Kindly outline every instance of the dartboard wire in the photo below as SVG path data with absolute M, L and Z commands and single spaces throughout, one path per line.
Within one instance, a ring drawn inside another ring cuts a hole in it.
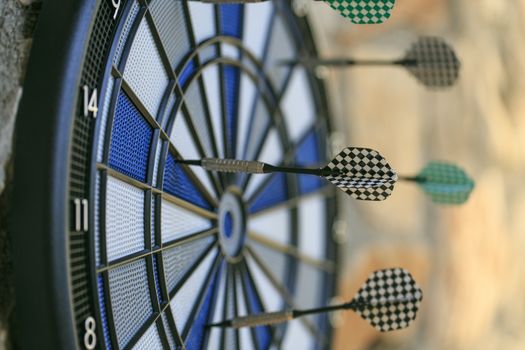
M 218 231 L 217 227 L 213 227 L 213 228 L 194 233 L 183 238 L 178 239 L 162 245 L 162 247 L 156 248 L 149 250 L 145 249 L 125 256 L 114 260 L 104 265 L 99 266 L 96 271 L 96 273 L 100 273 L 112 270 L 116 268 L 124 266 L 136 261 L 146 258 L 155 254 L 161 253 L 169 249 L 184 245 L 203 238 L 210 236 L 217 235 Z M 212 247 L 215 242 L 209 243 Z
M 288 255 L 301 262 L 305 264 L 313 267 L 319 270 L 329 273 L 335 273 L 335 262 L 329 260 L 319 259 L 310 256 L 304 253 L 296 246 L 281 243 L 267 237 L 261 233 L 250 230 L 247 238 L 268 248 L 274 251 L 279 253 Z M 246 244 L 251 247 L 250 243 Z
M 157 312 L 154 312 L 150 318 L 144 323 L 136 334 L 132 338 L 124 348 L 127 349 L 131 349 L 136 343 L 153 324 L 157 322 L 163 312 L 171 311 L 170 304 L 173 297 L 169 297 L 171 298 L 166 302 L 161 305 L 161 309 Z M 223 257 L 218 249 L 213 263 L 215 267 L 218 266 L 218 262 L 220 262 Z M 185 347 L 180 335 L 177 331 L 176 333 L 181 344 Z M 205 290 L 209 282 L 205 282 L 203 288 Z M 168 320 L 173 320 L 173 315 L 168 316 Z M 194 269 L 202 262 L 202 258 L 198 260 L 199 263 Z M 119 349 L 118 344 L 115 344 L 114 348 Z M 172 331 L 177 329 L 175 323 Z M 214 272 L 215 268 L 212 268 L 210 271 Z M 207 252 L 211 255 L 211 250 Z M 108 275 L 105 272 L 104 275 Z M 186 276 L 187 279 L 190 276 Z M 190 325 L 189 321 L 187 325 Z
M 222 131 L 223 133 L 222 137 L 223 141 L 225 158 L 234 157 L 235 153 L 235 135 L 230 135 L 229 124 L 228 101 L 226 81 L 226 72 L 227 66 L 219 65 L 220 102 L 221 108 Z M 241 13 L 238 25 L 240 26 L 240 38 L 237 38 L 242 41 L 243 36 L 244 12 L 244 5 L 240 4 L 220 5 L 218 4 L 214 6 L 215 10 L 215 29 L 217 34 L 221 36 L 226 28 L 222 28 L 223 24 L 224 24 L 222 19 L 224 6 L 239 6 L 241 9 Z M 237 90 L 234 99 L 238 102 L 241 86 L 241 75 L 238 69 L 233 68 L 236 72 L 234 85 L 237 84 Z M 230 106 L 230 108 L 234 108 L 233 115 L 234 113 L 233 120 L 238 123 L 239 103 L 236 103 L 235 106 Z M 235 174 L 222 174 L 228 184 L 232 183 L 235 177 Z M 217 55 L 222 58 L 222 49 L 220 44 L 216 44 Z M 239 49 L 238 56 L 239 54 L 238 60 L 242 62 L 242 51 Z M 233 93 L 233 90 L 228 93 Z M 232 142 L 230 143 L 230 137 Z
M 188 30 L 187 32 L 191 46 L 195 48 L 186 59 L 180 62 L 175 72 L 177 76 L 184 72 L 189 62 L 195 62 L 195 70 L 198 71 L 202 69 L 202 63 L 200 57 L 197 53 L 198 49 L 191 16 L 189 6 L 187 2 L 184 2 L 183 6 L 185 14 Z M 216 133 L 214 131 L 208 100 L 208 95 L 206 91 L 202 77 L 199 77 L 199 90 L 201 101 L 205 102 L 203 106 L 204 107 L 206 122 L 209 128 L 214 152 L 218 155 L 217 141 L 216 143 L 215 137 Z M 223 189 L 226 187 L 226 181 L 223 174 L 213 174 L 221 184 Z M 178 89 L 182 91 L 182 86 L 180 86 L 178 78 L 177 80 Z M 223 151 L 225 152 L 226 145 L 223 144 Z
M 243 4 L 223 4 L 215 6 L 216 30 L 217 34 L 223 36 L 237 39 L 242 42 L 244 35 L 244 17 L 245 8 Z M 227 104 L 225 70 L 226 67 L 221 66 L 220 72 L 221 92 L 221 104 L 223 128 L 223 138 L 226 149 L 225 156 L 228 157 L 234 157 L 235 153 L 236 140 L 234 136 L 236 135 L 236 128 L 233 129 L 234 133 L 230 136 L 228 126 L 228 115 Z M 240 15 L 237 24 L 240 28 L 238 36 L 225 34 L 226 28 L 222 28 L 224 24 L 223 13 L 227 6 L 236 6 L 240 8 Z M 237 71 L 236 79 L 235 83 L 237 86 L 236 96 L 233 98 L 238 101 L 241 86 L 240 73 Z M 233 120 L 237 121 L 238 119 L 239 108 L 238 103 L 233 108 Z M 218 56 L 222 58 L 222 48 L 220 44 L 216 45 L 218 52 Z M 242 50 L 238 50 L 238 55 L 237 59 L 242 63 L 243 55 Z M 229 138 L 231 136 L 231 143 L 230 145 Z
M 284 155 L 282 160 L 280 164 L 282 165 L 292 160 L 297 155 L 298 151 L 302 144 L 309 135 L 313 132 L 319 132 L 323 123 L 322 119 L 318 119 L 309 129 L 305 131 L 304 135 L 294 144 L 284 151 Z M 257 188 L 255 188 L 247 202 L 251 203 L 265 190 L 267 185 L 272 181 L 277 174 L 272 174 L 269 176 L 267 176 L 265 180 L 259 184 Z M 289 200 L 291 201 L 299 199 L 306 195 L 302 194 L 294 197 Z M 260 210 L 262 211 L 268 210 L 274 207 L 271 207 Z M 257 213 L 250 214 L 250 216 L 259 215 L 257 211 Z M 331 195 L 332 191 L 327 190 L 326 192 Z M 325 187 L 332 187 L 330 186 L 322 186 Z M 315 167 L 315 164 L 311 165 Z M 277 206 L 281 206 L 278 203 Z
M 201 287 L 197 294 L 198 295 L 192 307 L 192 309 L 187 319 L 185 328 L 182 332 L 181 336 L 183 340 L 187 340 L 190 333 L 200 310 L 201 310 L 207 294 L 214 283 L 213 289 L 212 293 L 213 293 L 212 299 L 215 298 L 217 291 L 217 287 L 216 282 L 220 272 L 219 270 L 221 266 L 222 262 L 224 258 L 220 252 L 217 256 L 204 281 L 205 281 Z M 203 329 L 206 324 L 207 323 L 203 324 Z
M 307 201 L 313 198 L 321 197 L 326 198 L 335 198 L 337 194 L 336 189 L 332 186 L 323 186 L 318 189 L 301 195 L 293 197 L 289 199 L 278 203 L 278 204 L 264 208 L 258 211 L 248 214 L 248 218 L 255 218 L 263 216 L 284 209 L 288 209 L 297 208 L 303 201 Z
M 254 54 L 243 46 L 242 40 L 229 36 L 217 36 L 204 41 L 184 60 L 186 61 L 180 63 L 178 71 L 184 71 L 190 62 L 198 57 L 200 51 L 210 46 L 219 44 L 223 42 L 233 46 L 240 50 L 242 55 L 247 57 L 257 70 L 257 74 L 253 74 L 240 63 L 228 57 L 217 57 L 206 62 L 200 66 L 201 71 L 212 62 L 228 64 L 237 66 L 243 70 L 258 87 L 262 81 L 263 84 L 268 91 L 263 94 L 259 89 L 254 97 L 252 104 L 252 110 L 248 129 L 250 134 L 253 129 L 253 125 L 256 107 L 261 96 L 263 96 L 263 101 L 269 113 L 270 121 L 261 139 L 263 141 L 270 130 L 272 119 L 283 141 L 286 140 L 286 134 L 282 111 L 279 106 L 280 100 L 286 91 L 290 81 L 293 72 L 292 68 L 287 69 L 287 73 L 282 85 L 280 93 L 278 93 L 272 83 L 264 72 L 265 66 L 264 62 L 260 62 Z M 257 159 L 264 143 L 262 142 L 258 147 L 254 159 Z M 245 188 L 251 175 L 249 174 L 241 187 Z M 249 137 L 247 137 L 243 149 L 246 150 Z M 264 45 L 269 46 L 269 37 L 268 42 Z M 247 157 L 244 153 L 243 160 Z M 269 50 L 266 46 L 265 51 Z M 187 85 L 192 82 L 186 82 Z M 267 96 L 268 92 L 271 98 Z M 271 102 L 267 102 L 270 98 Z M 275 117 L 280 115 L 280 118 Z
M 209 67 L 217 64 L 230 65 L 238 68 L 251 79 L 255 82 L 258 82 L 258 77 L 252 72 L 239 62 L 227 57 L 218 57 L 204 63 L 201 67 L 201 70 L 196 72 L 192 79 L 195 79 L 202 74 L 203 71 Z M 268 109 L 272 111 L 271 118 L 275 120 L 280 120 L 276 119 L 276 115 L 281 116 L 282 121 L 282 112 L 278 104 L 273 104 L 269 101 L 269 97 L 264 94 L 262 94 L 264 102 Z M 281 129 L 285 127 L 283 121 L 278 122 L 274 122 L 275 125 L 280 127 Z M 285 131 L 281 131 L 281 141 L 284 141 L 286 133 Z M 270 109 L 269 106 L 274 106 Z M 262 144 L 260 146 L 262 149 Z
M 182 107 L 185 115 L 185 119 L 193 121 L 190 110 L 187 106 L 187 102 L 185 98 L 185 93 L 179 83 L 179 77 L 171 67 L 171 63 L 165 47 L 160 36 L 158 28 L 153 17 L 148 10 L 145 15 L 152 32 L 156 44 L 158 48 L 165 67 L 169 73 L 170 79 L 173 80 L 172 90 L 166 93 L 163 103 L 165 107 L 171 93 L 178 93 L 180 99 L 179 108 L 173 108 L 177 112 Z M 205 120 L 209 127 L 211 125 L 207 100 L 205 97 L 203 84 L 200 79 L 198 83 L 199 91 L 199 96 L 202 102 L 204 101 L 203 107 L 205 112 Z M 222 185 L 217 182 L 218 179 L 211 172 L 206 172 L 218 197 L 223 191 Z M 196 136 L 197 134 L 192 122 L 187 124 L 194 134 L 192 139 L 198 143 L 196 145 L 202 157 L 204 153 L 204 147 L 202 144 L 200 137 Z M 212 155 L 218 155 L 214 138 L 211 138 Z M 173 113 L 171 118 L 173 123 L 178 113 Z M 200 64 L 198 57 L 194 59 L 199 68 Z M 160 124 L 163 122 L 159 119 L 156 124 L 163 130 Z M 191 30 L 187 34 L 192 41 Z M 164 110 L 163 113 L 158 115 L 165 115 Z M 170 140 L 168 136 L 167 140 Z
M 225 301 L 223 311 L 223 319 L 228 319 L 232 314 L 238 317 L 238 312 L 236 302 L 237 298 L 235 284 L 235 265 L 228 264 L 227 269 L 227 274 L 225 296 Z M 239 331 L 230 329 L 223 329 L 221 333 L 221 349 L 227 348 L 227 345 L 233 345 L 236 350 L 240 350 L 239 343 Z M 227 344 L 229 334 L 233 334 L 233 339 L 235 344 Z M 232 305 L 232 313 L 229 312 L 230 303 Z
M 281 137 L 281 141 L 286 140 L 287 134 L 285 130 L 284 115 L 279 106 L 283 96 L 287 89 L 292 76 L 291 71 L 287 75 L 283 84 L 282 91 L 275 97 L 274 105 L 269 107 L 268 109 L 270 120 L 264 131 L 261 138 L 261 142 L 257 145 L 256 150 L 251 160 L 258 160 L 262 150 L 268 135 L 272 128 L 276 129 Z M 249 137 L 253 128 L 253 124 L 255 123 L 256 107 L 252 111 L 253 114 L 250 120 L 248 137 L 246 139 L 246 143 L 244 148 L 246 151 L 249 140 Z M 244 179 L 240 187 L 245 191 L 248 186 L 250 181 L 252 178 L 252 174 L 247 174 L 242 178 Z M 289 147 L 285 141 L 283 147 L 286 149 Z M 245 153 L 243 159 L 247 158 Z M 255 106 L 258 102 L 254 102 Z
M 97 163 L 96 168 L 103 173 L 141 189 L 146 191 L 148 190 L 173 204 L 183 208 L 192 212 L 192 213 L 207 219 L 216 219 L 218 214 L 200 207 L 192 203 L 178 197 L 165 192 L 157 188 L 152 186 L 130 177 L 101 163 Z
M 239 273 L 241 281 L 242 288 L 245 298 L 247 307 L 250 314 L 267 312 L 267 309 L 261 297 L 261 293 L 260 293 L 247 265 L 244 258 L 239 265 Z M 249 283 L 253 289 L 254 294 L 257 302 L 259 303 L 261 310 L 257 312 L 257 311 L 253 309 L 251 304 L 249 301 L 249 293 L 247 289 L 247 283 Z M 259 343 L 257 337 L 257 330 L 259 327 L 251 328 L 251 330 L 253 341 L 257 350 L 266 350 L 259 347 Z M 275 327 L 271 326 L 263 327 L 268 329 L 267 330 L 270 334 L 270 344 L 274 341 L 275 337 Z
M 115 349 L 119 349 L 118 340 L 116 332 L 115 321 L 114 317 L 113 312 L 112 302 L 110 293 L 109 274 L 108 272 L 101 273 L 102 278 L 104 299 L 106 311 L 105 312 L 107 320 L 111 345 L 111 348 Z
M 236 302 L 239 309 L 239 315 L 249 315 L 250 313 L 248 306 L 248 297 L 243 289 L 242 282 L 242 275 L 237 271 L 236 283 L 235 287 L 237 291 L 237 295 Z M 256 341 L 252 335 L 251 329 L 247 328 L 245 329 L 239 329 L 240 346 L 243 350 L 248 349 L 258 350 Z M 235 266 L 238 267 L 239 263 Z
M 131 88 L 126 82 L 124 78 L 120 79 L 121 89 L 129 98 L 135 106 L 154 130 L 159 130 L 161 138 L 168 142 L 170 149 L 176 151 L 175 147 L 166 133 L 158 123 L 156 119 L 151 115 Z M 212 206 L 216 206 L 217 204 L 215 199 L 210 194 L 199 178 L 189 167 L 183 166 L 182 169 L 190 178 L 192 182 L 200 191 Z M 166 162 L 163 159 L 167 154 L 164 157 L 160 156 L 159 162 Z M 215 189 L 218 196 L 221 192 L 217 189 Z M 214 176 L 209 172 L 207 172 L 208 176 Z M 180 155 L 177 151 L 177 154 L 180 158 Z M 212 178 L 212 186 L 214 182 Z
M 279 280 L 273 273 L 271 269 L 264 263 L 264 259 L 261 258 L 253 249 L 246 245 L 245 249 L 246 253 L 251 257 L 256 264 L 266 276 L 276 290 L 281 296 L 285 302 L 288 307 L 295 308 L 295 303 L 292 296 L 288 290 Z M 300 321 L 305 327 L 311 335 L 315 337 L 317 341 L 323 344 L 327 342 L 326 341 L 316 326 L 309 320 L 305 318 L 300 319 Z

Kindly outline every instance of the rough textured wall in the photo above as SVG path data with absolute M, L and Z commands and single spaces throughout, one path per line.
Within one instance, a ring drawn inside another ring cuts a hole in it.
M 22 92 L 20 88 L 23 78 L 37 16 L 40 5 L 36 4 L 28 5 L 32 1 L 25 0 L 21 1 L 15 0 L 0 0 L 0 349 L 9 349 L 9 322 L 14 304 L 11 281 L 11 266 L 9 254 L 10 239 L 7 231 L 9 207 L 10 186 L 12 171 L 12 163 L 11 159 L 12 151 L 13 132 L 18 102 Z

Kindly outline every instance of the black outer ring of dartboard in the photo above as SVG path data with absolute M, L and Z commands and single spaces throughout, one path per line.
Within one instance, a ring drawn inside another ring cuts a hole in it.
M 102 6 L 109 6 L 107 1 L 77 0 L 73 1 L 48 0 L 43 4 L 28 65 L 16 128 L 14 189 L 11 223 L 16 304 L 15 313 L 15 342 L 24 349 L 71 349 L 77 347 L 78 324 L 74 314 L 75 304 L 71 295 L 70 247 L 70 205 L 68 201 L 72 192 L 80 191 L 85 199 L 91 191 L 87 182 L 78 190 L 70 187 L 72 149 L 63 145 L 72 145 L 74 125 L 79 122 L 79 106 L 81 78 L 86 58 L 86 51 L 98 9 Z M 321 81 L 309 74 L 310 84 L 320 96 L 322 115 L 329 116 L 325 92 Z M 337 251 L 331 235 L 332 227 L 327 227 L 328 255 L 337 261 Z M 332 219 L 336 214 L 335 199 L 326 198 L 327 216 Z M 326 281 L 325 295 L 333 295 L 337 275 L 330 281 Z M 296 23 L 311 36 L 310 29 L 305 20 L 294 18 Z M 89 310 L 99 310 L 93 304 L 93 295 L 87 295 L 85 301 Z M 317 54 L 314 43 L 309 40 L 303 42 L 311 53 Z M 93 262 L 93 249 L 88 250 L 87 257 Z M 105 89 L 97 79 L 96 85 L 100 92 Z M 330 119 L 324 121 L 330 131 Z M 92 285 L 90 290 L 94 291 L 97 287 Z M 108 72 L 97 72 L 104 76 Z M 94 222 L 90 217 L 90 228 Z M 122 10 L 119 16 L 128 11 Z M 79 237 L 80 241 L 87 239 Z

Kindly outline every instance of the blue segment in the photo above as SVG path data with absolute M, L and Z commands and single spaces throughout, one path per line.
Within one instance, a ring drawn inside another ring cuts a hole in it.
M 259 211 L 273 206 L 287 200 L 287 183 L 286 179 L 285 174 L 281 173 L 277 173 L 272 175 L 270 180 L 266 183 L 265 187 L 254 199 L 251 204 L 249 208 L 249 213 L 254 213 Z
M 147 168 L 153 132 L 151 127 L 125 93 L 121 91 L 119 95 L 116 109 L 114 117 L 109 158 L 109 166 L 114 169 L 137 180 L 144 182 L 146 181 Z
M 179 81 L 179 85 L 182 87 L 186 84 L 187 80 L 192 76 L 195 70 L 195 64 L 193 58 L 186 66 L 183 70 L 178 77 Z
M 239 95 L 240 75 L 240 71 L 237 67 L 229 66 L 223 67 L 224 79 L 224 94 L 226 114 L 226 131 L 228 145 L 226 149 L 229 156 L 235 155 L 235 139 L 237 124 L 236 126 L 237 115 L 236 117 Z M 242 36 L 243 16 L 244 4 L 220 4 L 220 27 L 221 35 L 236 37 L 240 39 Z
M 241 39 L 242 23 L 242 16 L 244 7 L 243 4 L 220 4 L 220 14 L 221 34 L 223 35 L 236 37 Z
M 186 174 L 182 169 L 180 165 L 176 163 L 175 159 L 171 153 L 168 154 L 165 166 L 164 179 L 164 189 L 166 192 L 199 206 L 206 209 L 211 209 L 211 205 L 205 199 Z
M 245 284 L 247 295 L 247 301 L 249 305 L 250 314 L 258 314 L 264 312 L 261 302 L 253 286 L 251 279 L 248 275 L 245 279 Z M 266 349 L 269 347 L 271 338 L 270 328 L 267 326 L 260 326 L 255 328 L 256 336 L 257 341 L 259 349 Z
M 226 66 L 223 68 L 224 74 L 224 88 L 226 112 L 227 119 L 226 117 L 227 124 L 226 128 L 228 147 L 227 149 L 231 151 L 230 156 L 235 155 L 235 139 L 237 124 L 237 118 L 236 118 L 239 95 L 240 75 L 239 68 L 231 66 Z
M 185 345 L 188 350 L 194 350 L 201 349 L 203 345 L 202 342 L 204 338 L 204 333 L 206 326 L 211 320 L 211 306 L 215 293 L 217 282 L 224 268 L 224 263 L 221 263 L 219 268 L 212 280 L 209 286 L 204 300 L 193 323 L 193 325 L 186 339 Z
M 313 167 L 320 166 L 320 160 L 317 139 L 317 135 L 315 131 L 310 131 L 302 140 L 297 149 L 295 159 L 296 165 L 307 167 Z M 299 189 L 301 194 L 312 192 L 325 185 L 324 181 L 320 177 L 309 175 L 298 175 L 299 185 Z
M 102 275 L 99 275 L 97 279 L 98 279 L 98 290 L 100 310 L 100 315 L 102 323 L 102 327 L 105 341 L 106 349 L 111 349 L 111 344 L 107 319 L 106 314 L 105 302 L 104 291 L 103 280 Z
M 227 238 L 231 238 L 232 234 L 233 225 L 233 221 L 232 216 L 230 212 L 227 212 L 224 218 L 224 225 L 223 230 Z

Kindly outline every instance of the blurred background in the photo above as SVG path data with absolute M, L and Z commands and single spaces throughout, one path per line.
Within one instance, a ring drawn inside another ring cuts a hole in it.
M 399 58 L 420 35 L 441 36 L 454 47 L 462 63 L 459 84 L 448 90 L 428 91 L 402 68 L 359 68 L 318 71 L 326 80 L 339 135 L 334 142 L 378 149 L 401 174 L 415 174 L 430 160 L 449 160 L 462 166 L 477 183 L 470 200 L 463 206 L 435 206 L 416 186 L 400 183 L 389 200 L 378 204 L 344 200 L 344 260 L 340 290 L 341 298 L 350 299 L 372 270 L 399 265 L 410 270 L 424 289 L 423 308 L 415 324 L 406 330 L 387 335 L 379 334 L 353 313 L 340 314 L 336 319 L 335 349 L 525 349 L 525 0 L 398 0 L 389 21 L 382 25 L 353 26 L 322 4 L 312 4 L 308 15 L 313 23 L 322 57 Z

